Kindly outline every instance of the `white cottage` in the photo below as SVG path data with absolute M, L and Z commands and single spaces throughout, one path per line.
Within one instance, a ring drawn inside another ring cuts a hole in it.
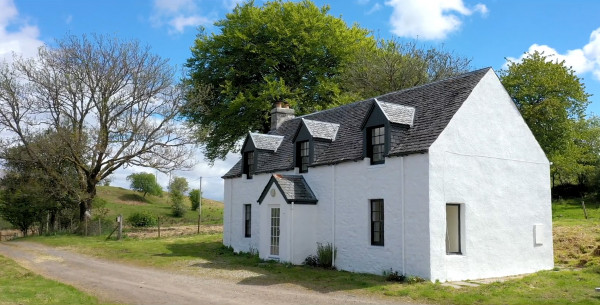
M 258 251 L 261 258 L 301 264 L 307 256 L 316 253 L 317 243 L 331 243 L 337 248 L 336 267 L 343 270 L 379 274 L 391 270 L 432 280 L 448 281 L 505 276 L 553 268 L 553 257 L 549 162 L 493 70 L 486 68 L 441 81 L 295 118 L 292 110 L 279 104 L 272 112 L 272 130 L 267 134 L 249 133 L 242 148 L 243 157 L 225 176 L 224 244 L 238 251 Z

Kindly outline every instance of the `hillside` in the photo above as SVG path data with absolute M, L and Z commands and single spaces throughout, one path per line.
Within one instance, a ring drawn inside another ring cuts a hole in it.
M 185 203 L 187 210 L 183 218 L 175 218 L 170 214 L 172 213 L 170 201 L 167 193 L 164 193 L 163 197 L 148 195 L 144 199 L 140 193 L 119 187 L 103 186 L 99 186 L 97 192 L 97 197 L 106 201 L 105 207 L 108 211 L 106 219 L 115 219 L 117 215 L 122 214 L 125 219 L 134 212 L 143 211 L 147 211 L 161 218 L 161 224 L 168 225 L 181 224 L 181 225 L 197 223 L 198 211 L 191 211 L 189 199 L 185 197 Z M 202 199 L 202 207 L 201 222 L 204 224 L 222 224 L 223 218 L 223 203 L 221 202 L 209 199 Z M 92 211 L 92 215 L 99 210 Z

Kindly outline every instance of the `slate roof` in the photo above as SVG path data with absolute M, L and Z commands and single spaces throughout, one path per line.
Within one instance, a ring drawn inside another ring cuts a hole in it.
M 312 191 L 302 175 L 287 175 L 273 174 L 262 193 L 257 202 L 261 203 L 269 191 L 272 184 L 276 184 L 287 203 L 312 203 L 316 204 L 318 200 Z
M 324 139 L 333 141 L 335 139 L 340 125 L 336 123 L 331 123 L 311 120 L 303 118 L 301 118 L 310 133 L 314 138 Z
M 386 117 L 391 123 L 402 124 L 412 126 L 414 118 L 415 108 L 413 107 L 401 105 L 385 102 L 380 101 L 375 98 L 376 102 Z
M 278 135 L 274 135 L 255 133 L 250 133 L 250 136 L 256 149 L 268 150 L 272 151 L 276 151 L 285 137 Z
M 376 98 L 381 105 L 390 104 L 402 106 L 404 110 L 409 107 L 414 109 L 412 126 L 408 128 L 392 124 L 390 149 L 387 156 L 399 156 L 427 152 L 431 145 L 445 128 L 459 108 L 482 78 L 492 68 L 484 68 L 447 79 L 424 85 L 382 95 Z M 256 165 L 255 174 L 268 173 L 279 171 L 294 170 L 294 147 L 293 138 L 303 119 L 328 123 L 339 124 L 336 139 L 322 147 L 315 154 L 311 167 L 363 159 L 363 136 L 361 125 L 371 106 L 376 102 L 374 98 L 361 101 L 291 119 L 285 122 L 276 130 L 269 132 L 270 135 L 278 135 L 284 137 L 277 151 L 272 153 L 265 153 Z M 222 177 L 227 178 L 239 177 L 242 173 L 241 160 Z M 392 106 L 386 113 L 395 118 L 405 117 L 405 114 L 396 114 L 396 107 Z

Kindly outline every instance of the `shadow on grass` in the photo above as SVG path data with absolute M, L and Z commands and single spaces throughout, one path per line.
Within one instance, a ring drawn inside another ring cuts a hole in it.
M 247 271 L 248 276 L 237 282 L 243 285 L 250 285 L 267 286 L 285 283 L 300 285 L 308 289 L 323 293 L 380 286 L 393 285 L 389 282 L 386 282 L 383 276 L 355 273 L 304 266 L 300 266 L 272 261 L 266 261 L 259 259 L 257 255 L 252 255 L 248 253 L 235 253 L 220 242 L 175 242 L 166 246 L 170 253 L 159 253 L 154 256 L 167 257 L 187 257 L 201 259 L 205 262 L 196 262 L 188 266 L 193 268 L 219 269 L 223 270 L 236 271 L 242 270 Z
M 126 193 L 128 194 L 123 194 L 119 196 L 119 199 L 125 201 L 135 201 L 147 203 L 152 203 L 149 201 L 141 195 L 136 193 Z

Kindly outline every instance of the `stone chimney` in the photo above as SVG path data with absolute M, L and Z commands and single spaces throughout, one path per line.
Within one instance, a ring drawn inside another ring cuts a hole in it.
M 294 110 L 289 108 L 289 103 L 284 101 L 279 101 L 274 103 L 274 107 L 271 111 L 271 130 L 275 130 L 280 127 L 282 123 L 288 120 L 295 118 Z

